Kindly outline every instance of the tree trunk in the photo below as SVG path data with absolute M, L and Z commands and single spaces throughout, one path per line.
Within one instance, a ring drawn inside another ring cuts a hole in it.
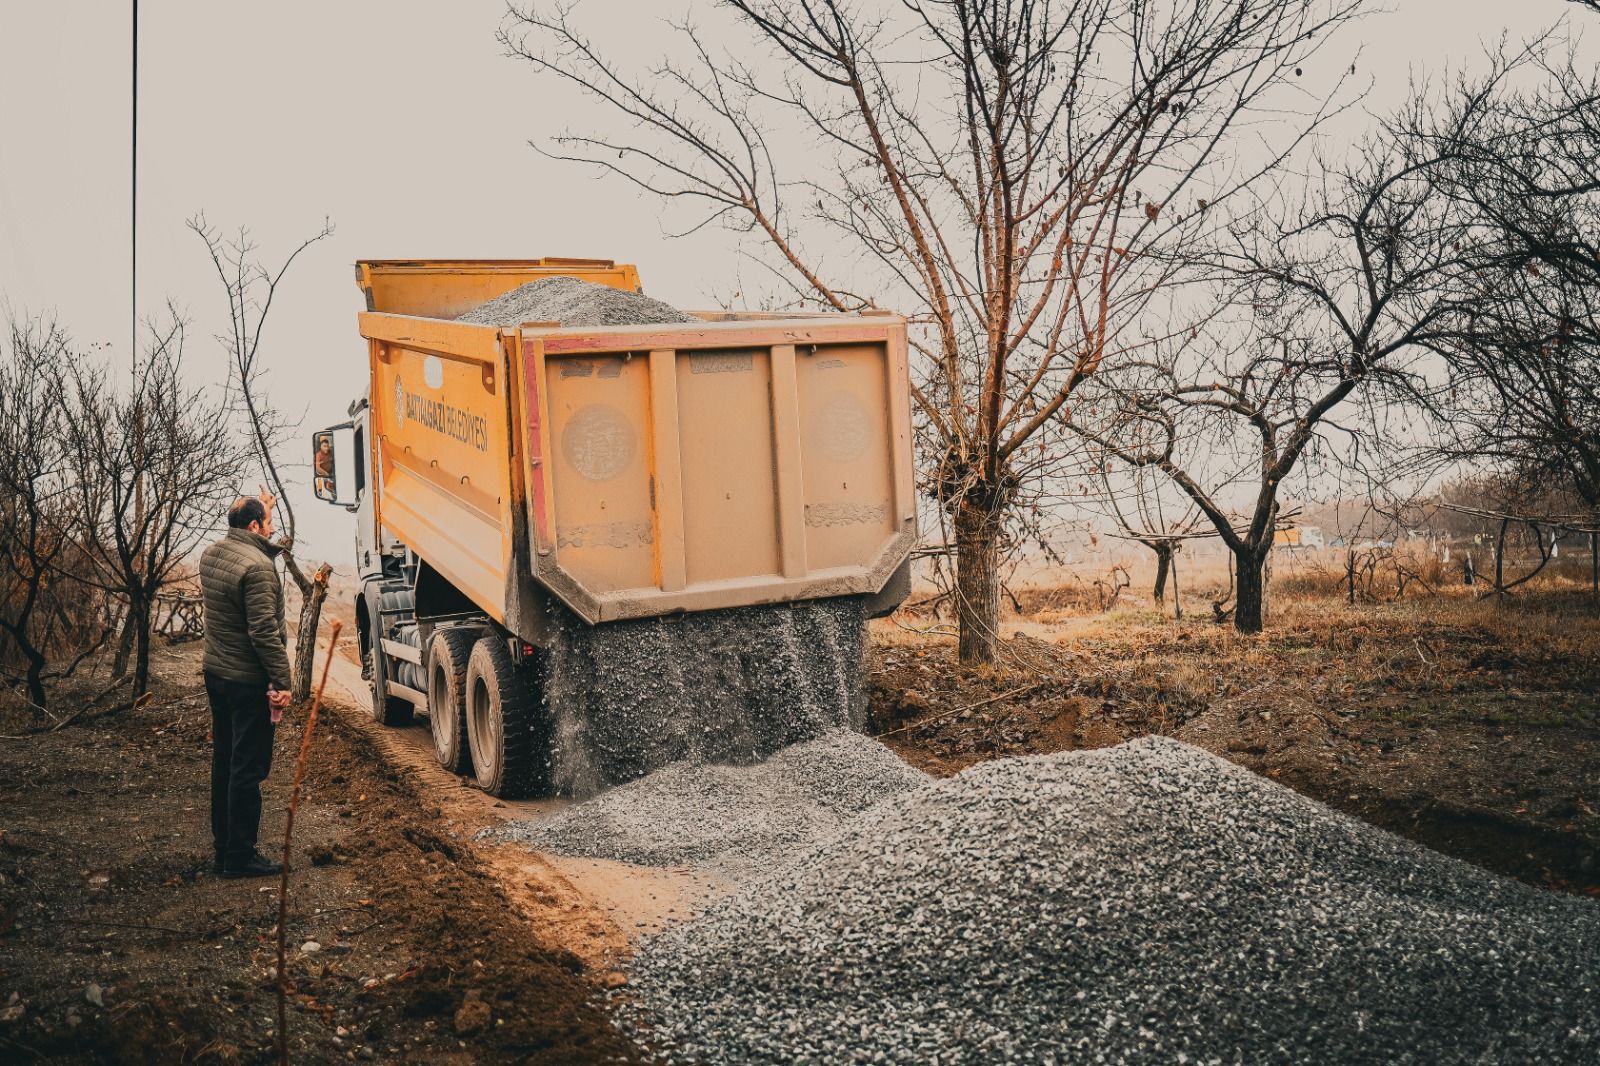
M 27 597 L 27 602 L 17 616 L 15 622 L 0 622 L 0 629 L 10 636 L 12 644 L 26 662 L 25 681 L 29 702 L 41 711 L 45 708 L 46 696 L 42 676 L 47 664 L 47 658 L 41 648 L 50 646 L 51 633 L 47 630 L 42 638 L 33 637 L 29 631 L 37 589 Z
M 46 707 L 46 693 L 42 676 L 47 664 L 46 656 L 21 635 L 21 630 L 8 625 L 6 628 L 13 638 L 13 644 L 26 660 L 25 683 L 29 701 L 41 713 Z
M 1158 542 L 1153 547 L 1157 557 L 1157 568 L 1154 585 L 1153 594 L 1155 602 L 1159 605 L 1164 605 L 1166 588 L 1172 561 L 1172 545 L 1168 542 Z
M 980 508 L 964 504 L 957 507 L 955 518 L 957 549 L 956 595 L 959 661 L 964 664 L 987 664 L 995 660 L 998 644 L 999 609 L 999 522 L 997 517 Z
M 151 605 L 148 601 L 141 599 L 130 604 L 130 620 L 134 628 L 135 646 L 132 697 L 136 700 L 147 691 L 149 683 L 151 639 Z
M 1183 616 L 1182 611 L 1180 582 L 1174 553 L 1171 563 L 1171 575 L 1174 615 L 1174 620 L 1182 620 Z
M 1236 576 L 1236 587 L 1234 617 L 1235 628 L 1238 633 L 1251 634 L 1262 632 L 1264 616 L 1265 582 L 1264 568 L 1266 553 L 1247 548 L 1244 552 L 1235 552 L 1234 565 Z
M 127 675 L 128 669 L 134 646 L 135 626 L 133 613 L 130 608 L 124 615 L 116 653 L 112 668 L 112 676 L 114 680 L 119 680 Z
M 1590 533 L 1591 559 L 1591 595 L 1596 607 L 1600 609 L 1600 531 Z
M 1271 612 L 1271 584 L 1273 568 L 1273 555 L 1272 544 L 1269 540 L 1263 556 L 1260 572 L 1260 620 L 1263 626 L 1270 620 Z
M 302 596 L 296 640 L 291 691 L 293 700 L 298 703 L 309 699 L 312 683 L 316 640 L 322 606 L 327 594 L 331 566 L 323 562 L 301 589 Z
M 1505 590 L 1503 578 L 1503 568 L 1505 544 L 1509 524 L 1509 520 L 1502 520 L 1496 539 L 1494 547 L 1494 580 L 1493 591 L 1498 594 L 1503 594 Z

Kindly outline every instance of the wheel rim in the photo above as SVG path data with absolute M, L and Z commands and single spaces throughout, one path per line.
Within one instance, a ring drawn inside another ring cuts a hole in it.
M 487 685 L 482 677 L 473 679 L 468 704 L 468 721 L 472 750 L 472 760 L 480 782 L 492 781 L 495 770 L 495 758 L 493 701 Z

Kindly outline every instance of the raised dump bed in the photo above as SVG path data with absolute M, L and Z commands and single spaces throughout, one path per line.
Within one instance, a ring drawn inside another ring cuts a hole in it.
M 354 507 L 362 518 L 357 550 L 367 588 L 362 604 L 364 647 L 374 649 L 375 707 L 392 720 L 428 704 L 434 628 L 473 625 L 476 638 L 499 640 L 519 660 L 553 641 L 566 611 L 588 625 L 682 613 L 860 596 L 869 612 L 889 610 L 906 595 L 906 563 L 915 535 L 905 321 L 894 314 L 786 316 L 704 313 L 695 322 L 575 328 L 553 321 L 485 325 L 455 320 L 463 312 L 542 276 L 568 276 L 630 292 L 639 286 L 634 268 L 597 260 L 363 262 L 357 272 L 370 309 L 358 317 L 371 366 L 370 405 L 353 405 L 360 470 L 348 500 L 338 491 L 339 477 L 319 478 L 319 495 Z

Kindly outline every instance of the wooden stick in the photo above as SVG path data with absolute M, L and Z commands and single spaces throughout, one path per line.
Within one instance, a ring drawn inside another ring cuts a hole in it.
M 966 711 L 972 710 L 1013 697 L 1026 694 L 1045 686 L 1051 679 L 1026 685 L 974 703 L 962 706 L 936 716 L 916 721 L 876 735 L 875 740 L 904 731 L 936 723 Z
M 312 738 L 319 710 L 342 624 L 336 620 L 331 623 L 330 637 L 323 670 L 312 700 L 302 737 L 287 811 L 283 853 L 281 866 L 277 934 L 277 1034 L 279 1063 L 284 1066 L 289 1064 L 286 1024 L 287 976 L 286 959 L 286 926 L 291 850 L 294 822 Z

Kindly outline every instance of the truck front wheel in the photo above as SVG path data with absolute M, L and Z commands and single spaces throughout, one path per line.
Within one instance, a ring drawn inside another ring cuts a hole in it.
M 412 594 L 409 590 L 379 591 L 376 597 L 376 609 L 370 612 L 369 619 L 368 663 L 372 696 L 372 717 L 380 724 L 393 727 L 407 726 L 413 722 L 413 704 L 405 698 L 388 694 L 387 684 L 393 671 L 381 644 L 385 631 L 384 616 L 408 618 L 414 609 Z
M 466 729 L 466 674 L 476 631 L 459 628 L 443 628 L 435 631 L 429 644 L 427 701 L 430 724 L 437 759 L 442 767 L 453 773 L 466 773 L 471 766 Z
M 539 772 L 543 752 L 539 693 L 531 671 L 519 669 L 503 639 L 491 634 L 480 639 L 472 646 L 466 673 L 466 714 L 474 775 L 480 788 L 499 798 L 519 798 L 543 789 L 545 775 Z

